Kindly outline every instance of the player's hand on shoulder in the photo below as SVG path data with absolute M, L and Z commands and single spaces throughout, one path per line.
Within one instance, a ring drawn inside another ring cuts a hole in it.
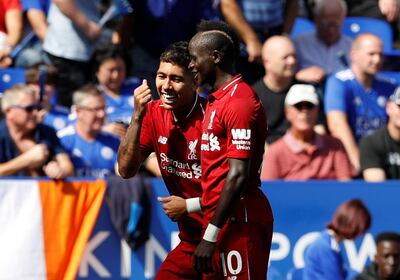
M 158 200 L 163 204 L 162 206 L 164 210 L 164 212 L 171 220 L 175 221 L 179 220 L 183 216 L 187 214 L 186 206 L 186 202 L 185 199 L 177 196 L 171 196 L 167 197 L 158 197 Z

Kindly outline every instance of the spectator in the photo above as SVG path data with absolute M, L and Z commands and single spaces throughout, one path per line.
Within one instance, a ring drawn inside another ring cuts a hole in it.
M 9 57 L 14 47 L 18 44 L 22 37 L 23 28 L 23 24 L 22 9 L 19 0 L 0 0 L 0 67 L 9 67 L 12 63 L 12 59 Z
M 28 68 L 29 67 L 40 63 L 44 63 L 42 44 L 46 36 L 48 28 L 47 18 L 47 14 L 52 0 L 21 0 L 22 8 L 24 14 L 25 26 L 24 28 L 25 36 L 32 36 L 32 32 L 35 35 L 20 52 L 16 57 L 14 65 L 18 67 Z
M 6 91 L 2 99 L 2 110 L 6 118 L 0 122 L 0 176 L 47 176 L 54 179 L 61 179 L 73 175 L 74 171 L 73 166 L 67 154 L 61 145 L 54 130 L 50 127 L 38 123 L 37 117 L 39 106 L 37 98 L 34 92 L 28 86 L 17 85 Z
M 105 96 L 106 104 L 107 121 L 103 129 L 103 130 L 121 137 L 125 134 L 126 129 L 130 122 L 134 107 L 134 102 L 132 92 L 139 84 L 139 79 L 135 78 L 126 79 L 127 66 L 126 65 L 123 53 L 114 48 L 99 51 L 95 60 L 95 71 L 96 77 L 100 90 L 104 92 Z
M 30 86 L 36 93 L 40 102 L 41 107 L 38 113 L 38 120 L 42 123 L 52 127 L 57 131 L 67 126 L 70 121 L 69 121 L 68 117 L 70 113 L 70 109 L 56 104 L 57 92 L 56 85 L 58 74 L 57 69 L 52 65 L 46 64 L 48 65 L 36 65 L 29 67 L 26 71 L 25 78 L 26 84 Z
M 314 20 L 316 27 L 316 31 L 303 34 L 294 39 L 298 56 L 299 65 L 299 70 L 296 75 L 297 80 L 304 82 L 318 84 L 322 84 L 326 76 L 337 71 L 346 69 L 351 45 L 351 39 L 341 33 L 342 24 L 347 12 L 346 3 L 342 0 L 321 0 L 316 2 L 314 9 Z
M 393 232 L 382 232 L 377 236 L 376 241 L 377 252 L 376 253 L 374 262 L 365 268 L 360 275 L 353 279 L 356 280 L 396 280 L 400 279 L 400 234 Z
M 363 178 L 367 181 L 372 181 L 374 182 L 383 181 L 387 179 L 400 179 L 400 87 L 395 92 L 391 97 L 386 106 L 386 111 L 389 117 L 389 120 L 387 125 L 372 134 L 361 139 L 360 144 L 360 161 Z
M 157 92 L 154 81 L 159 64 L 159 57 L 166 47 L 175 42 L 180 41 L 187 41 L 195 33 L 197 24 L 203 19 L 209 19 L 214 17 L 214 11 L 211 5 L 214 0 L 200 0 L 192 1 L 182 0 L 166 1 L 162 0 L 150 1 L 138 1 L 130 0 L 133 8 L 133 13 L 125 16 L 119 30 L 121 43 L 129 50 L 132 63 L 132 67 L 129 75 L 148 80 L 154 99 L 159 98 Z M 133 42 L 133 46 L 129 45 Z
M 342 141 L 350 160 L 356 170 L 359 171 L 359 152 L 358 143 L 360 138 L 373 132 L 387 123 L 387 116 L 385 110 L 387 100 L 394 91 L 396 85 L 390 81 L 377 75 L 382 66 L 383 60 L 383 48 L 381 40 L 373 34 L 365 33 L 358 36 L 352 44 L 351 53 L 351 65 L 350 69 L 343 70 L 330 77 L 327 82 L 325 93 L 325 110 L 327 117 L 327 123 L 332 135 L 338 138 Z
M 273 36 L 266 40 L 263 46 L 262 53 L 263 62 L 265 70 L 265 75 L 252 86 L 257 93 L 263 105 L 268 125 L 268 132 L 266 142 L 270 144 L 282 136 L 286 131 L 290 125 L 286 118 L 284 111 L 284 101 L 288 90 L 294 82 L 294 78 L 296 67 L 296 53 L 294 45 L 288 37 L 276 35 L 278 36 Z
M 363 202 L 357 199 L 352 199 L 341 204 L 337 209 L 326 230 L 321 233 L 309 246 L 305 252 L 305 263 L 302 280 L 314 280 L 318 279 L 331 280 L 345 280 L 347 273 L 345 269 L 341 253 L 341 244 L 343 240 L 354 239 L 365 233 L 369 229 L 371 222 L 371 217 L 369 212 Z
M 119 144 L 119 139 L 112 135 L 101 131 L 106 118 L 104 94 L 98 90 L 95 85 L 89 84 L 74 92 L 73 97 L 73 102 L 76 112 L 76 122 L 59 131 L 58 135 L 63 145 L 69 154 L 75 167 L 76 175 L 79 176 L 105 177 L 107 175 L 116 173 L 117 152 Z
M 236 30 L 244 44 L 245 51 L 241 53 L 238 62 L 238 69 L 242 74 L 246 82 L 251 83 L 255 82 L 264 75 L 264 70 L 261 64 L 262 49 L 262 45 L 265 40 L 271 36 L 290 33 L 296 17 L 298 8 L 298 0 L 286 0 L 288 1 L 276 0 L 261 1 L 255 0 L 220 0 L 220 8 L 222 15 L 226 22 Z
M 43 44 L 43 48 L 50 62 L 57 68 L 59 75 L 57 87 L 59 92 L 58 103 L 63 106 L 70 107 L 74 90 L 82 86 L 90 80 L 91 74 L 90 61 L 94 52 L 96 44 L 102 43 L 111 44 L 111 33 L 98 25 L 100 14 L 99 6 L 100 0 L 87 1 L 85 0 L 53 0 L 48 15 L 48 30 Z
M 343 146 L 339 140 L 328 135 L 323 135 L 319 134 L 314 131 L 318 116 L 319 106 L 318 96 L 313 85 L 294 84 L 290 89 L 285 100 L 285 113 L 287 118 L 291 125 L 284 137 L 271 144 L 266 152 L 261 175 L 261 179 L 266 180 L 276 179 L 295 180 L 324 179 L 350 180 L 352 176 L 352 168 Z

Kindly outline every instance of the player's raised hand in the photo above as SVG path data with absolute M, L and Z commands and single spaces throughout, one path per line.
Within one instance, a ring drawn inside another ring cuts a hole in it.
M 177 196 L 170 196 L 168 197 L 158 197 L 158 200 L 163 204 L 162 206 L 164 210 L 164 212 L 172 221 L 176 221 L 180 219 L 181 217 L 187 213 L 186 207 L 186 203 L 185 199 L 182 198 Z
M 145 114 L 146 110 L 146 104 L 150 102 L 152 100 L 152 96 L 150 87 L 149 87 L 146 79 L 144 79 L 141 85 L 137 87 L 134 91 L 134 117 L 139 118 L 143 118 Z

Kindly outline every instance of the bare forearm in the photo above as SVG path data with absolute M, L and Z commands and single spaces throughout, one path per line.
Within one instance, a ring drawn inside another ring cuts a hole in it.
M 298 1 L 296 0 L 287 0 L 285 4 L 284 15 L 284 21 L 283 32 L 289 34 L 290 34 L 292 28 L 298 11 Z
M 358 171 L 360 166 L 359 159 L 359 149 L 352 132 L 347 122 L 343 120 L 341 115 L 328 115 L 327 119 L 328 123 L 328 126 L 330 130 L 332 135 L 341 140 L 341 141 L 352 164 L 354 168 Z
M 27 12 L 27 17 L 36 35 L 43 41 L 45 38 L 47 31 L 48 27 L 45 14 L 41 11 L 32 9 Z
M 140 138 L 140 133 L 142 124 L 142 120 L 138 118 L 133 117 L 130 125 L 128 128 L 126 133 L 122 139 L 119 147 L 118 154 L 118 170 L 121 177 L 126 178 L 133 177 L 137 172 L 142 162 L 142 157 L 141 155 L 139 142 Z
M 244 190 L 248 172 L 248 164 L 240 160 L 234 160 L 242 163 L 233 167 L 231 164 L 230 170 L 225 180 L 221 195 L 216 208 L 215 213 L 210 222 L 214 225 L 220 228 L 224 225 L 227 220 L 231 215 L 233 210 L 237 205 Z M 234 159 L 229 159 L 231 161 Z
M 74 176 L 75 172 L 74 167 L 68 155 L 66 154 L 58 154 L 55 159 L 59 165 L 62 171 L 61 177 L 64 178 Z
M 246 45 L 250 42 L 258 39 L 256 34 L 252 28 L 248 23 L 245 18 L 239 6 L 235 0 L 221 0 L 221 10 L 224 17 L 228 24 L 229 24 L 236 30 L 240 37 L 245 43 Z
M 8 31 L 7 34 L 7 43 L 12 47 L 16 46 L 21 39 L 22 35 L 23 28 L 23 24 L 22 12 L 19 10 L 15 9 L 7 12 L 5 18 L 6 27 Z
M 53 3 L 59 8 L 61 12 L 73 22 L 73 24 L 77 26 L 80 30 L 84 32 L 89 39 L 94 40 L 100 35 L 101 29 L 96 23 L 87 18 L 85 14 L 76 6 L 75 1 L 67 0 L 53 0 Z
M 21 155 L 7 162 L 3 163 L 0 164 L 0 176 L 10 176 L 15 174 L 23 170 L 27 170 L 29 166 L 29 162 L 27 161 L 23 155 Z

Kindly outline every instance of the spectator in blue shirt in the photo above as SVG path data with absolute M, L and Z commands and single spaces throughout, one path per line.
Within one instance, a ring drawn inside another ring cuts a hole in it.
M 74 109 L 76 113 L 76 122 L 59 131 L 58 135 L 64 147 L 70 155 L 76 171 L 76 176 L 104 177 L 111 174 L 115 174 L 117 158 L 117 152 L 120 140 L 115 136 L 101 131 L 106 118 L 106 106 L 104 94 L 93 84 L 89 84 L 75 91 L 73 95 L 73 99 Z
M 326 230 L 321 233 L 308 247 L 305 252 L 305 266 L 303 272 L 303 280 L 314 280 L 318 279 L 331 280 L 345 280 L 347 274 L 341 254 L 341 244 L 344 239 L 354 239 L 365 233 L 369 228 L 371 224 L 371 217 L 369 212 L 363 202 L 357 199 L 352 199 L 341 204 L 337 209 Z
M 326 86 L 324 104 L 328 127 L 333 136 L 337 137 L 342 141 L 350 160 L 357 172 L 360 166 L 359 157 L 359 150 L 358 143 L 361 137 L 368 135 L 385 125 L 388 119 L 385 109 L 387 101 L 396 88 L 396 84 L 387 78 L 381 77 L 378 73 L 381 69 L 383 62 L 383 45 L 381 40 L 375 35 L 369 33 L 365 33 L 360 35 L 353 41 L 350 54 L 351 60 L 351 64 L 350 68 L 339 72 L 328 78 Z

